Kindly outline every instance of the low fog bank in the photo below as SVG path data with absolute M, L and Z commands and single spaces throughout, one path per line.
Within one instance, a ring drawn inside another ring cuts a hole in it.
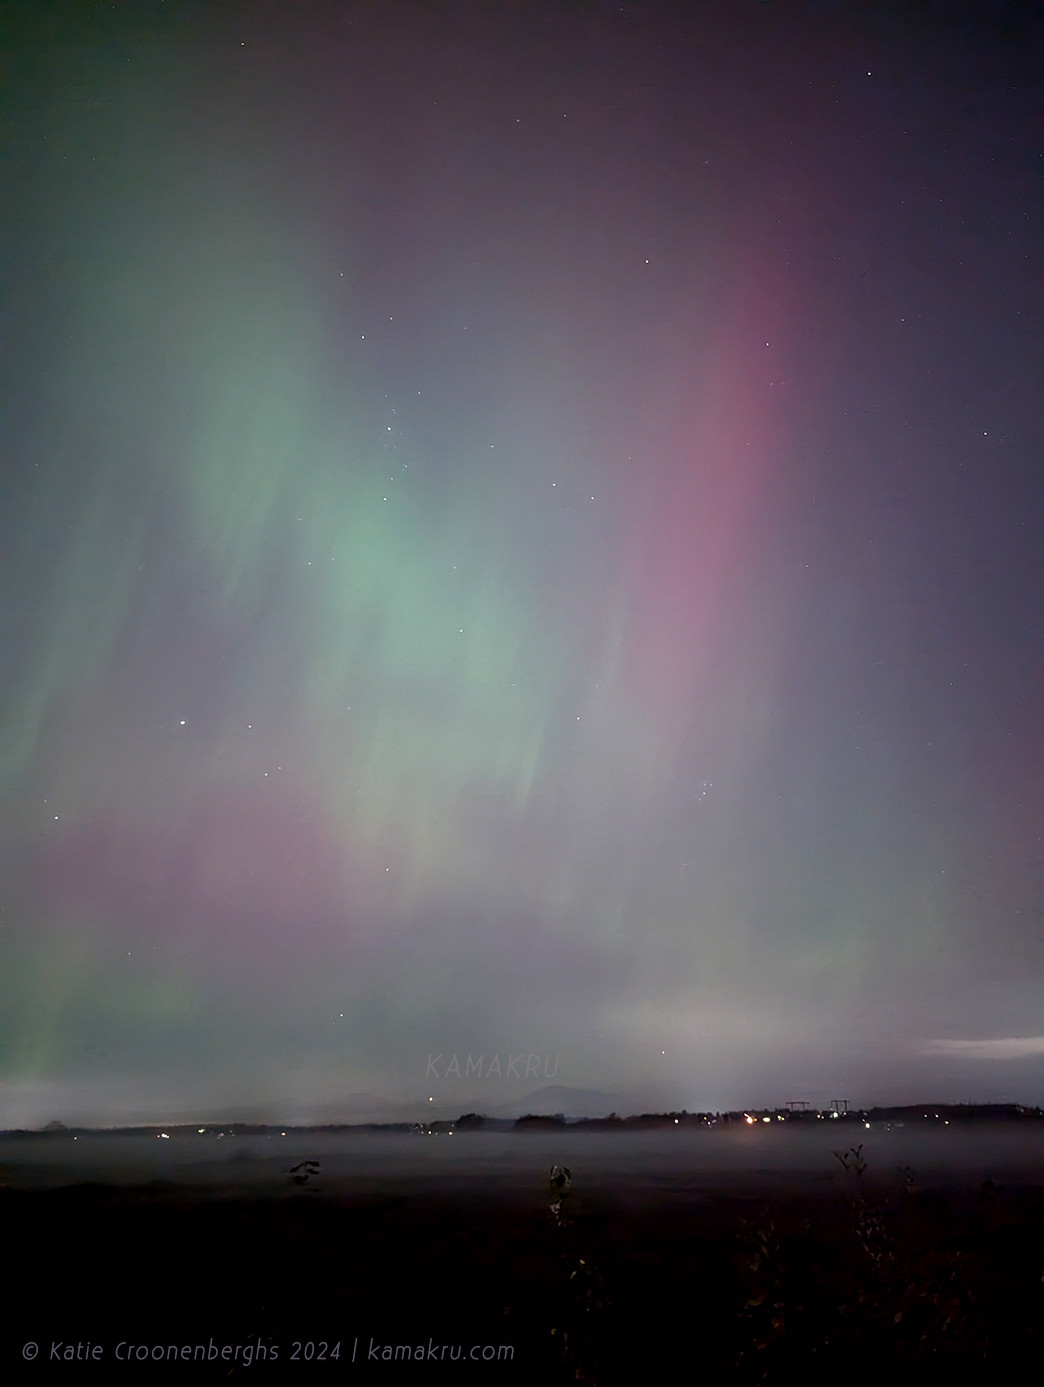
M 414 1133 L 337 1131 L 235 1134 L 217 1132 L 34 1134 L 0 1136 L 0 1184 L 9 1189 L 52 1189 L 86 1182 L 128 1186 L 152 1184 L 269 1196 L 365 1194 L 392 1186 L 449 1191 L 518 1190 L 543 1195 L 551 1164 L 567 1165 L 577 1190 L 756 1190 L 769 1187 L 824 1189 L 845 1179 L 835 1152 L 860 1147 L 869 1183 L 902 1183 L 908 1166 L 921 1186 L 976 1185 L 987 1179 L 1025 1185 L 1044 1184 L 1044 1131 L 1040 1124 L 1002 1123 L 970 1127 L 904 1127 L 847 1122 L 806 1127 L 747 1126 L 609 1134 L 587 1131 Z

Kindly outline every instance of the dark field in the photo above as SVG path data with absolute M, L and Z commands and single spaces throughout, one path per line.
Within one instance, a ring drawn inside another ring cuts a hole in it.
M 458 1147 L 452 1165 L 357 1179 L 328 1176 L 331 1156 L 297 1186 L 282 1163 L 280 1183 L 259 1189 L 250 1157 L 226 1167 L 226 1182 L 77 1183 L 33 1189 L 10 1166 L 1 1204 L 7 1267 L 15 1272 L 3 1347 L 3 1377 L 20 1381 L 297 1380 L 587 1382 L 872 1382 L 1039 1381 L 1044 1332 L 1044 1183 L 997 1167 L 995 1178 L 974 1161 L 923 1172 L 884 1168 L 885 1149 L 864 1149 L 865 1173 L 848 1146 L 862 1135 L 854 1126 L 836 1134 L 850 1169 L 835 1158 L 782 1176 L 778 1161 L 704 1171 L 701 1178 L 644 1173 L 636 1156 L 623 1164 L 609 1137 L 567 1151 L 574 1182 L 554 1218 L 544 1139 L 509 1136 L 512 1178 L 491 1168 L 487 1179 L 471 1164 L 480 1147 Z M 120 1344 L 190 1351 L 179 1361 L 118 1361 Z M 52 1344 L 101 1346 L 99 1362 L 51 1359 Z M 423 1362 L 384 1361 L 388 1346 L 423 1347 Z M 511 1346 L 511 1361 L 481 1361 L 492 1347 Z M 26 1341 L 40 1345 L 36 1361 L 22 1360 Z

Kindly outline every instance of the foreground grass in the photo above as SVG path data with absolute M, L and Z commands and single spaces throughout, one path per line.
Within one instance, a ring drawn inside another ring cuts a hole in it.
M 615 1384 L 682 1380 L 750 1384 L 888 1381 L 891 1387 L 964 1381 L 1038 1382 L 1044 1337 L 1044 1188 L 922 1191 L 912 1171 L 883 1190 L 855 1147 L 837 1155 L 835 1184 L 822 1194 L 787 1194 L 768 1202 L 749 1196 L 587 1188 L 582 1170 L 544 1172 L 527 1196 L 480 1190 L 441 1196 L 404 1185 L 379 1195 L 339 1194 L 288 1179 L 289 1198 L 263 1200 L 165 1188 L 117 1189 L 94 1186 L 38 1194 L 0 1190 L 0 1212 L 10 1264 L 19 1269 L 7 1307 L 3 1367 L 21 1370 L 17 1355 L 25 1339 L 184 1341 L 211 1335 L 233 1341 L 340 1340 L 511 1344 L 512 1363 L 382 1366 L 384 1381 L 495 1376 L 498 1382 Z M 294 1364 L 264 1364 L 266 1381 L 293 1374 Z M 44 1363 L 35 1364 L 32 1381 L 44 1381 Z
M 586 1229 L 564 1217 L 562 1195 L 552 1201 L 553 1221 L 561 1243 L 554 1335 L 564 1378 L 587 1383 L 621 1383 L 651 1365 L 672 1342 L 674 1354 L 725 1381 L 746 1384 L 880 1381 L 885 1375 L 897 1384 L 940 1384 L 997 1378 L 1009 1384 L 1039 1382 L 1044 1328 L 1044 1190 L 1004 1191 L 987 1180 L 977 1192 L 920 1192 L 914 1171 L 901 1167 L 901 1188 L 889 1196 L 871 1194 L 861 1147 L 835 1152 L 844 1186 L 834 1198 L 789 1198 L 743 1210 L 734 1200 L 706 1220 L 701 1240 L 672 1239 L 663 1227 L 658 1242 L 665 1261 L 656 1269 L 640 1254 L 629 1263 L 613 1257 L 613 1239 L 592 1220 Z

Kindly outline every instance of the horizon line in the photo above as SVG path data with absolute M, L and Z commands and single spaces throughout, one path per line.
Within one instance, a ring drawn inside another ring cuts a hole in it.
M 283 1133 L 364 1128 L 399 1129 L 437 1125 L 454 1127 L 464 1118 L 477 1118 L 483 1121 L 513 1124 L 527 1117 L 561 1121 L 564 1125 L 615 1120 L 622 1122 L 651 1118 L 761 1117 L 768 1115 L 798 1119 L 827 1114 L 840 1118 L 867 1117 L 875 1113 L 923 1113 L 924 1117 L 964 1110 L 999 1109 L 1044 1117 L 1044 1106 L 1010 1101 L 941 1102 L 923 1101 L 916 1103 L 836 1106 L 833 1102 L 824 1106 L 791 1107 L 789 1102 L 777 1106 L 721 1109 L 663 1109 L 626 1113 L 610 1112 L 599 1115 L 571 1116 L 561 1112 L 520 1112 L 517 1117 L 499 1116 L 475 1110 L 464 1111 L 456 1118 L 441 1118 L 385 1120 L 349 1120 L 289 1122 L 236 1119 L 207 1120 L 191 1119 L 170 1122 L 133 1120 L 98 1126 L 63 1122 L 55 1118 L 40 1127 L 0 1127 L 0 1137 L 18 1135 L 104 1134 L 157 1132 L 164 1128 L 180 1132 L 195 1128 L 196 1135 L 236 1128 Z

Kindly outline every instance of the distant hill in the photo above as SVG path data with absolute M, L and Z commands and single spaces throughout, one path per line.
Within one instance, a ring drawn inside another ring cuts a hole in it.
M 618 1094 L 553 1085 L 483 1110 L 491 1117 L 515 1119 L 528 1115 L 562 1115 L 568 1120 L 603 1117 L 614 1111 L 622 1115 L 631 1109 L 626 1099 Z

